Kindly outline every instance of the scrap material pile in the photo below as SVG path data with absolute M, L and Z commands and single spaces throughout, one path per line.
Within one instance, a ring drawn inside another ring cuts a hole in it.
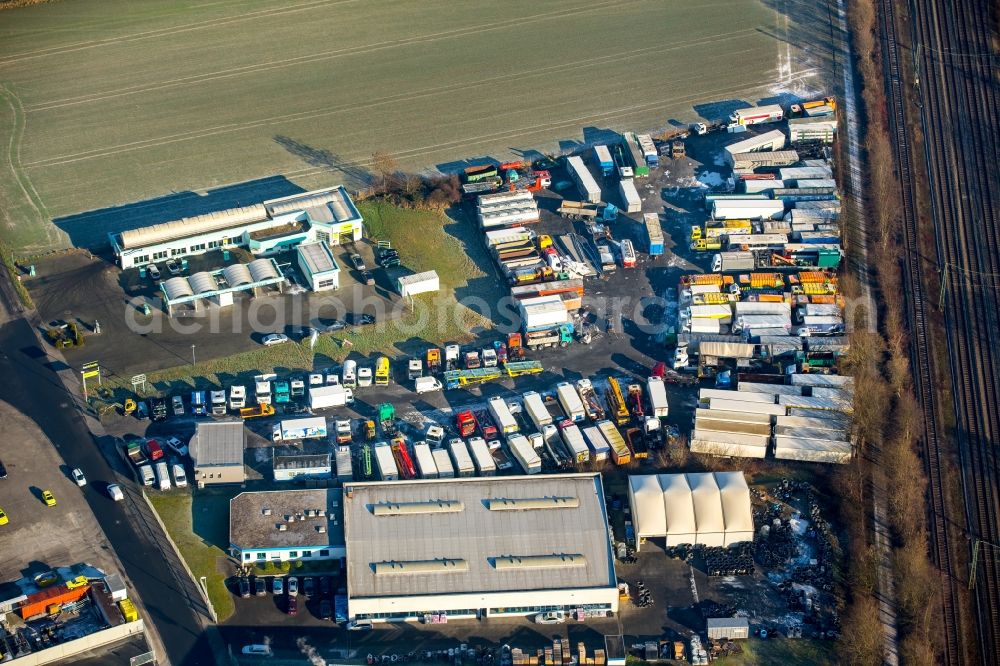
M 576 655 L 571 651 L 568 639 L 553 639 L 551 647 L 539 648 L 534 652 L 517 648 L 511 649 L 511 666 L 560 666 L 574 663 L 580 666 L 602 666 L 607 663 L 605 649 L 595 649 L 592 656 L 588 654 L 584 642 L 578 642 Z

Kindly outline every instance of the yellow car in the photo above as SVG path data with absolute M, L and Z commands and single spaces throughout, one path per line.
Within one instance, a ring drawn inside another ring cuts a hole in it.
M 0 510 L 0 525 L 4 525 L 8 523 L 9 522 L 7 514 L 1 509 Z
M 45 489 L 42 493 L 42 498 L 46 506 L 52 507 L 56 505 L 56 500 L 53 495 L 51 491 Z

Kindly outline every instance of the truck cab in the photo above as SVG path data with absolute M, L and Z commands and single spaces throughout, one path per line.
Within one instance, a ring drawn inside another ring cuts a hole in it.
M 284 404 L 290 402 L 290 388 L 287 381 L 276 381 L 274 384 L 274 402 L 277 404 Z
M 271 381 L 264 379 L 265 380 L 258 379 L 255 383 L 255 395 L 257 403 L 263 405 L 265 404 L 270 405 L 272 401 L 271 386 Z
M 185 412 L 184 407 L 183 397 L 178 395 L 171 398 L 172 413 L 176 416 L 183 416 Z
M 246 405 L 246 387 L 241 385 L 234 385 L 230 387 L 229 394 L 229 408 L 233 410 L 243 409 Z
M 224 415 L 227 411 L 226 406 L 227 402 L 226 398 L 226 394 L 224 390 L 214 390 L 210 392 L 211 410 L 213 415 Z
M 351 421 L 348 419 L 344 419 L 335 421 L 336 437 L 337 444 L 343 444 L 350 443 L 352 439 Z
M 414 381 L 423 375 L 423 365 L 421 360 L 416 358 L 408 360 L 408 380 Z

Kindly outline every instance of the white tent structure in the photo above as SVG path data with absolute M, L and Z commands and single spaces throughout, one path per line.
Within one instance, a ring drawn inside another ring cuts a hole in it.
M 716 472 L 710 473 L 635 475 L 629 476 L 629 500 L 636 532 L 637 550 L 646 538 L 664 537 L 668 547 L 684 544 L 698 544 L 723 547 L 753 539 L 754 529 L 749 489 L 742 472 Z

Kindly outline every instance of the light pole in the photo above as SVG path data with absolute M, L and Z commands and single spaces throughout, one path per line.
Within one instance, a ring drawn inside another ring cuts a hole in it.
M 196 346 L 195 344 L 191 344 L 192 362 L 192 366 L 195 366 L 196 364 L 195 348 Z

